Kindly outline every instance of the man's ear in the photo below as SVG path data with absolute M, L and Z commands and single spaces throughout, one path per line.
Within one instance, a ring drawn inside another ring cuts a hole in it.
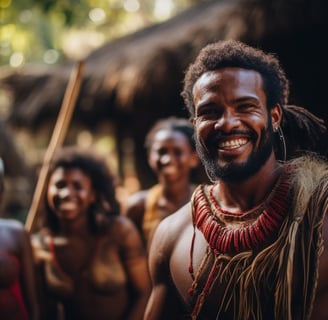
M 280 125 L 282 118 L 282 109 L 280 105 L 281 104 L 277 104 L 270 110 L 270 114 L 272 122 L 273 129 L 275 132 Z

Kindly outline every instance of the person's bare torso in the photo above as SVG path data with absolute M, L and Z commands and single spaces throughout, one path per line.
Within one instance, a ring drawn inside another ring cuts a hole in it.
M 191 218 L 191 208 L 188 204 L 169 222 L 173 229 L 179 229 L 179 235 L 174 244 L 169 261 L 170 272 L 173 283 L 182 299 L 187 307 L 188 312 L 191 312 L 194 306 L 195 298 L 190 294 L 193 282 L 189 268 L 190 257 L 192 256 L 192 263 L 194 275 L 202 268 L 202 275 L 199 279 L 199 286 L 203 287 L 208 277 L 213 260 L 210 258 L 206 265 L 201 266 L 203 259 L 206 254 L 208 245 L 204 237 L 200 231 L 196 229 L 193 251 L 191 253 L 191 245 L 193 234 L 193 228 Z M 328 308 L 326 308 L 328 300 L 328 277 L 325 271 L 328 267 L 328 251 L 324 250 L 319 263 L 319 276 L 312 315 L 311 319 L 320 320 L 328 319 Z M 216 319 L 219 306 L 223 296 L 227 283 L 223 281 L 220 285 L 214 285 L 209 294 L 206 298 L 200 314 L 200 319 Z M 297 267 L 298 258 L 297 251 L 301 249 L 297 246 L 296 249 L 293 279 L 293 289 L 292 299 L 299 296 L 298 293 L 302 289 L 303 281 Z M 274 301 L 268 299 L 266 303 L 266 308 L 265 312 L 268 311 L 265 315 L 263 319 L 271 319 L 266 316 L 270 316 L 270 308 L 273 308 Z M 221 311 L 220 319 L 233 319 L 231 308 L 226 311 Z M 326 217 L 323 231 L 324 239 L 324 245 L 328 244 L 328 222 Z M 298 308 L 303 307 L 294 301 L 293 312 L 293 319 L 298 319 Z
M 127 275 L 122 260 L 119 243 L 121 238 L 115 235 L 115 232 L 109 232 L 108 234 L 84 240 L 73 236 L 67 239 L 58 237 L 54 237 L 49 234 L 43 239 L 43 250 L 49 253 L 51 258 L 43 262 L 44 266 L 45 281 L 50 295 L 57 300 L 63 302 L 69 318 L 71 317 L 81 319 L 108 319 L 108 315 L 113 319 L 121 319 L 128 306 L 129 300 L 129 293 L 127 287 Z

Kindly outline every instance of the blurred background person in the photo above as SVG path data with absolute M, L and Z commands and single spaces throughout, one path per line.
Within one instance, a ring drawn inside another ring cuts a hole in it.
M 126 212 L 128 216 L 133 220 L 142 234 L 146 245 L 149 248 L 150 243 L 153 233 L 160 221 L 174 212 L 188 202 L 195 188 L 195 184 L 192 181 L 192 173 L 199 165 L 200 161 L 196 152 L 193 138 L 194 130 L 192 125 L 189 120 L 182 118 L 171 117 L 158 120 L 150 130 L 147 135 L 145 141 L 145 145 L 147 152 L 149 165 L 157 177 L 158 183 L 146 190 L 142 190 L 129 197 Z
M 114 177 L 111 173 L 104 159 L 100 158 L 91 150 L 87 151 L 74 147 L 64 147 L 55 157 L 50 167 L 44 202 L 42 226 L 39 232 L 35 234 L 33 238 L 38 266 L 40 270 L 42 289 L 46 298 L 43 304 L 46 319 L 85 320 L 91 320 L 142 319 L 146 302 L 150 291 L 150 284 L 147 269 L 146 255 L 141 238 L 135 226 L 127 217 L 120 215 L 120 207 L 116 198 Z M 57 312 L 53 311 L 56 306 Z
M 21 222 L 17 220 L 0 218 L 0 320 L 35 320 L 39 319 L 39 313 L 36 288 L 35 283 L 35 277 L 33 259 L 33 255 L 29 236 Z M 4 191 L 4 163 L 0 157 L 0 204 Z

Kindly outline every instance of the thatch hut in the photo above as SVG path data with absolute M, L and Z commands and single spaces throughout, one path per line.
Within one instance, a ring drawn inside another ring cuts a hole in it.
M 146 132 L 156 119 L 170 115 L 187 116 L 180 94 L 184 70 L 205 44 L 221 39 L 238 39 L 260 47 L 267 51 L 277 53 L 291 82 L 291 92 L 290 103 L 303 106 L 326 120 L 328 116 L 325 96 L 323 66 L 326 60 L 326 50 L 324 46 L 324 38 L 327 27 L 327 5 L 325 1 L 317 0 L 270 1 L 262 0 L 217 0 L 204 2 L 163 23 L 149 27 L 111 42 L 90 54 L 86 59 L 86 67 L 81 90 L 73 118 L 73 123 L 79 123 L 94 128 L 105 119 L 114 122 L 120 160 L 124 151 L 120 148 L 122 139 L 129 137 L 134 141 L 136 168 L 143 188 L 153 183 L 153 178 L 146 163 L 143 143 Z M 49 122 L 53 123 L 61 103 L 67 81 L 74 62 L 68 62 L 53 68 L 27 66 L 19 70 L 1 74 L 0 86 L 13 91 L 12 112 L 8 120 L 13 125 L 25 126 L 35 130 L 42 123 Z
M 0 148 L 0 156 L 3 160 L 5 171 L 5 189 L 1 204 L 0 205 L 0 217 L 15 217 L 20 220 L 25 220 L 26 209 L 29 204 L 32 193 L 32 186 L 34 185 L 35 179 L 34 171 L 28 164 L 16 143 L 13 132 L 10 129 L 3 121 L 0 121 L 0 135 L 1 139 Z

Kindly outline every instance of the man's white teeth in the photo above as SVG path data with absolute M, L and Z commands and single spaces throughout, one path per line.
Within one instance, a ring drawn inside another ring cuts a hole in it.
M 241 139 L 230 140 L 224 141 L 220 143 L 219 144 L 219 148 L 224 149 L 230 149 L 237 148 L 247 143 L 248 140 L 247 139 L 239 138 Z

